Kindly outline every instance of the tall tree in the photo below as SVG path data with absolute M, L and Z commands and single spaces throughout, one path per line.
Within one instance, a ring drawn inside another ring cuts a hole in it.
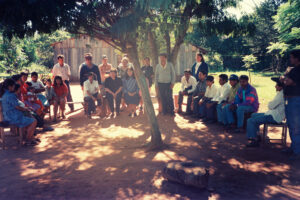
M 279 38 L 281 42 L 285 42 L 286 43 L 291 44 L 292 48 L 295 48 L 300 49 L 300 10 L 300 1 L 298 0 L 289 0 L 289 1 L 281 5 L 278 10 L 277 15 L 274 17 L 275 21 L 275 26 L 274 24 L 275 29 L 279 32 Z
M 42 0 L 27 0 L 21 2 L 14 0 L 13 1 L 5 0 L 0 3 L 0 22 L 8 36 L 13 35 L 23 36 L 26 33 L 31 34 L 36 31 L 47 32 L 52 31 L 60 27 L 64 27 L 72 33 L 82 34 L 87 34 L 105 41 L 109 44 L 122 52 L 127 53 L 134 65 L 136 77 L 144 99 L 146 112 L 151 126 L 151 139 L 150 148 L 162 147 L 162 139 L 157 120 L 144 75 L 141 70 L 138 54 L 139 43 L 138 42 L 139 34 L 138 30 L 142 29 L 147 21 L 160 24 L 157 29 L 161 29 L 163 33 L 166 44 L 166 50 L 169 55 L 169 59 L 174 63 L 177 57 L 180 46 L 183 42 L 189 27 L 192 19 L 200 18 L 204 18 L 208 19 L 212 22 L 217 21 L 222 21 L 224 17 L 223 9 L 229 6 L 235 5 L 236 0 L 174 0 L 108 0 L 104 1 L 92 0 L 88 1 L 82 0 L 73 1 L 63 0 L 50 1 Z M 7 15 L 13 10 L 15 14 L 22 13 L 11 20 Z M 151 49 L 153 57 L 157 55 L 157 50 L 154 44 Z M 155 40 L 156 36 L 153 31 L 153 35 L 148 34 L 148 38 Z M 166 26 L 163 30 L 161 26 Z M 23 19 L 22 15 L 25 15 Z

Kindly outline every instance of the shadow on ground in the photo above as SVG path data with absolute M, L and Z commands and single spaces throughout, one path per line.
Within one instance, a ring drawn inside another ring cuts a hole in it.
M 169 145 L 169 149 L 159 152 L 145 152 L 141 145 L 150 140 L 150 132 L 145 114 L 133 119 L 123 113 L 119 118 L 101 120 L 97 118 L 90 120 L 86 119 L 81 111 L 71 116 L 69 120 L 61 122 L 55 125 L 55 132 L 50 132 L 40 135 L 42 142 L 39 146 L 32 148 L 24 148 L 17 150 L 10 148 L 4 151 L 0 151 L 0 199 L 300 199 L 299 174 L 300 162 L 291 163 L 280 151 L 281 147 L 277 145 L 271 145 L 263 148 L 249 149 L 244 149 L 245 135 L 229 135 L 220 127 L 214 125 L 206 126 L 200 122 L 189 123 L 190 119 L 176 115 L 175 118 L 162 116 L 158 116 L 159 121 L 165 143 Z M 163 179 L 161 172 L 166 163 L 174 160 L 187 161 L 191 160 L 202 162 L 210 168 L 211 177 L 210 186 L 214 191 L 200 190 L 169 182 Z

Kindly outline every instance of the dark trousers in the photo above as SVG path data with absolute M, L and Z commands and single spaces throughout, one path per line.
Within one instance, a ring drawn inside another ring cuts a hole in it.
M 190 94 L 185 95 L 188 96 L 186 111 L 187 113 L 191 113 L 192 112 L 191 110 L 191 106 L 193 98 L 193 96 L 194 95 Z M 179 93 L 178 103 L 180 110 L 183 102 L 183 98 L 184 96 L 182 92 L 179 92 Z
M 204 100 L 204 102 L 200 105 L 198 105 L 199 110 L 198 111 L 198 115 L 201 117 L 207 117 L 207 109 L 206 104 L 210 102 L 210 100 Z
M 65 83 L 68 88 L 67 102 L 73 102 L 73 101 L 70 88 L 69 81 L 67 80 L 64 81 Z M 74 104 L 68 104 L 69 107 L 73 112 L 74 108 Z
M 174 105 L 173 96 L 173 92 L 171 88 L 171 83 L 158 83 L 159 94 L 161 99 L 162 105 L 163 114 L 168 114 L 166 113 L 173 114 L 174 114 Z
M 199 114 L 199 102 L 202 97 L 203 96 L 198 96 L 194 98 L 193 101 L 193 114 Z
M 95 102 L 92 97 L 88 96 L 87 96 L 85 97 L 84 98 L 84 103 L 85 101 L 88 105 L 87 114 L 90 115 L 92 115 L 90 114 L 94 111 L 96 111 L 96 107 Z M 98 98 L 98 93 L 94 93 L 96 94 L 91 95 L 97 99 L 97 106 L 101 106 L 101 100 L 102 99 Z
M 294 96 L 296 97 L 292 97 L 285 99 L 287 100 L 287 104 L 285 108 L 286 116 L 287 120 L 287 124 L 289 128 L 289 132 L 291 140 L 291 147 L 294 153 L 298 155 L 300 155 L 300 108 L 299 110 L 300 104 L 300 96 Z
M 210 120 L 214 120 L 218 119 L 216 117 L 216 110 L 217 104 L 212 104 L 214 105 L 209 108 L 208 109 L 206 104 L 206 118 Z M 213 102 L 209 102 L 207 103 L 211 103 Z
M 120 111 L 120 106 L 121 102 L 122 92 L 118 93 L 118 95 L 117 95 L 115 100 L 113 96 L 113 95 L 107 92 L 106 94 L 106 98 L 107 98 L 110 109 L 112 113 L 115 111 L 114 106 L 114 100 L 116 103 L 116 112 L 119 113 Z

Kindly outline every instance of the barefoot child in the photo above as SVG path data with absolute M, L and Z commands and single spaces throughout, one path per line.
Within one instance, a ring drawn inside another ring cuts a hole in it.
M 66 102 L 66 98 L 68 94 L 68 89 L 65 83 L 63 82 L 61 77 L 60 76 L 56 76 L 54 79 L 54 83 L 53 86 L 55 94 L 54 101 L 54 121 L 58 120 L 57 119 L 57 114 L 58 108 L 59 106 L 61 111 L 62 117 L 64 120 L 65 118 L 65 114 L 64 114 Z

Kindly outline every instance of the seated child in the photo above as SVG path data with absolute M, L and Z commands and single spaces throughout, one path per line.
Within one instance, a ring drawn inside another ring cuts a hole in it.
M 207 113 L 206 104 L 210 103 L 212 99 L 216 97 L 218 94 L 218 89 L 216 85 L 214 83 L 214 77 L 212 76 L 207 76 L 206 80 L 206 84 L 207 86 L 206 91 L 204 97 L 201 98 L 198 104 L 199 104 L 199 112 L 198 116 L 199 118 L 203 118 L 207 117 Z
M 32 72 L 31 75 L 31 82 L 30 82 L 32 87 L 34 88 L 34 92 L 39 100 L 42 102 L 42 105 L 48 107 L 48 102 L 46 98 L 42 93 L 45 91 L 45 87 L 43 83 L 39 80 L 38 79 L 38 73 L 36 72 Z
M 34 92 L 34 88 L 30 86 L 29 88 L 28 86 L 27 98 L 24 103 L 25 103 L 26 106 L 30 108 L 39 115 L 42 115 L 43 113 L 43 107 L 41 103 L 38 99 Z

